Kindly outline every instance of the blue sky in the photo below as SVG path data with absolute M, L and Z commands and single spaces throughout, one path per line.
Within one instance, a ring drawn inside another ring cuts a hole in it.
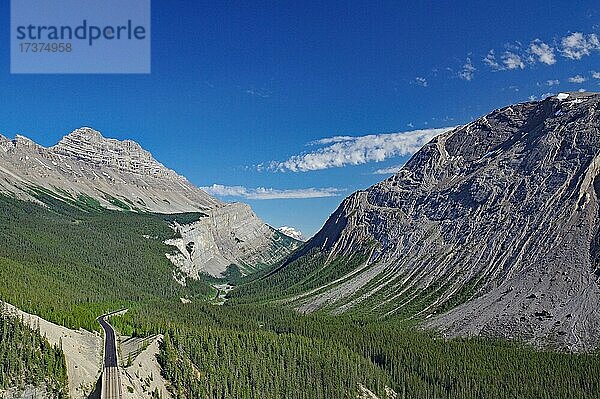
M 346 195 L 387 177 L 373 172 L 399 165 L 433 132 L 422 131 L 404 136 L 383 134 L 461 125 L 500 106 L 561 91 L 598 90 L 600 79 L 599 8 L 596 1 L 412 2 L 243 2 L 152 1 L 152 73 L 148 75 L 10 75 L 9 70 L 9 11 L 7 1 L 0 4 L 5 23 L 0 26 L 5 45 L 0 47 L 0 133 L 12 137 L 19 132 L 44 145 L 53 145 L 65 134 L 80 126 L 92 126 L 108 137 L 137 140 L 161 162 L 228 201 L 247 201 L 268 224 L 294 226 L 309 235 L 315 232 Z

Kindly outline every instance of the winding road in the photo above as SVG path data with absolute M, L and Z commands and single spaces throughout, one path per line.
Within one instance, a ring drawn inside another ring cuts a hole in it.
M 115 332 L 112 326 L 107 322 L 107 318 L 114 313 L 110 313 L 101 316 L 97 319 L 104 330 L 105 334 L 104 349 L 104 366 L 102 376 L 102 384 L 101 399 L 122 399 L 120 372 L 118 368 L 117 349 Z

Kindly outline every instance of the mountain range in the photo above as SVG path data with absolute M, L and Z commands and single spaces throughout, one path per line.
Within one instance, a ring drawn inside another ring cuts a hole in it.
M 181 250 L 168 256 L 186 275 L 196 278 L 202 273 L 218 277 L 232 264 L 238 265 L 243 273 L 278 262 L 299 246 L 300 242 L 289 237 L 261 221 L 246 204 L 221 202 L 190 183 L 186 178 L 167 168 L 154 159 L 152 155 L 135 142 L 128 140 L 122 141 L 105 138 L 96 130 L 85 127 L 76 130 L 62 138 L 58 144 L 46 148 L 21 135 L 12 140 L 0 135 L 0 192 L 19 199 L 43 203 L 41 196 L 74 204 L 83 204 L 131 212 L 146 212 L 172 214 L 179 213 L 196 213 L 196 220 L 186 225 L 173 222 L 173 228 L 179 232 L 179 238 L 170 241 Z
M 170 221 L 176 236 L 165 243 L 178 249 L 166 255 L 185 277 L 223 277 L 233 263 L 246 275 L 264 268 L 266 275 L 229 295 L 237 300 L 255 287 L 270 287 L 267 297 L 279 297 L 301 312 L 359 313 L 377 317 L 418 318 L 424 327 L 439 329 L 449 336 L 480 335 L 521 339 L 540 345 L 554 345 L 574 350 L 591 350 L 598 345 L 600 286 L 600 179 L 600 139 L 598 109 L 600 95 L 578 92 L 549 97 L 543 101 L 522 103 L 504 107 L 470 123 L 437 136 L 414 155 L 396 175 L 346 198 L 317 234 L 305 244 L 263 223 L 246 204 L 220 202 L 157 161 L 135 142 L 107 139 L 91 128 L 79 128 L 48 149 L 20 135 L 13 140 L 0 136 L 0 191 L 19 199 L 43 203 L 45 198 L 137 213 L 186 214 L 190 217 Z
M 48 149 L 22 136 L 0 139 L 0 339 L 0 364 L 10 365 L 0 373 L 0 399 L 19 396 L 88 398 L 112 388 L 130 399 L 183 397 L 262 398 L 488 398 L 597 398 L 600 387 L 597 359 L 600 292 L 600 94 L 577 92 L 504 107 L 470 123 L 442 133 L 424 146 L 394 175 L 345 199 L 315 236 L 303 243 L 301 233 L 286 225 L 276 230 L 261 221 L 248 205 L 218 201 L 160 163 L 134 142 L 108 139 L 89 127 L 76 130 Z M 97 317 L 101 315 L 106 337 L 116 335 L 115 345 L 103 345 Z M 450 339 L 474 335 L 475 339 Z

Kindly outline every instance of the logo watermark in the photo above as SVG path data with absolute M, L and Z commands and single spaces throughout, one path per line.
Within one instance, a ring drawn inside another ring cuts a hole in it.
M 145 74 L 150 73 L 151 62 L 150 11 L 150 0 L 11 0 L 11 73 L 132 73 Z

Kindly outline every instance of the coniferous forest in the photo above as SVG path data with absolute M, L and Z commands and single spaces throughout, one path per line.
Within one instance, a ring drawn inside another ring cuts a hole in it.
M 45 387 L 49 394 L 56 398 L 68 398 L 67 368 L 61 348 L 50 345 L 47 340 L 40 336 L 39 332 L 22 323 L 18 318 L 5 312 L 2 305 L 0 309 L 0 389 L 17 388 L 23 388 L 27 386 Z
M 172 217 L 103 210 L 84 200 L 67 204 L 41 196 L 48 207 L 0 197 L 0 298 L 24 310 L 72 328 L 100 329 L 94 319 L 104 312 L 124 307 L 131 309 L 128 313 L 110 320 L 122 334 L 144 336 L 158 332 L 165 335 L 158 360 L 176 398 L 356 398 L 361 385 L 383 398 L 390 387 L 402 398 L 472 399 L 477 398 L 600 398 L 600 361 L 596 354 L 571 354 L 537 350 L 519 343 L 479 338 L 448 340 L 433 332 L 419 330 L 415 320 L 395 318 L 380 319 L 358 314 L 332 316 L 322 312 L 304 315 L 296 312 L 280 301 L 282 288 L 295 276 L 282 274 L 280 279 L 243 280 L 223 307 L 211 304 L 216 291 L 203 281 L 188 281 L 184 287 L 173 280 L 173 267 L 163 254 L 174 250 L 161 242 L 176 233 L 167 226 Z M 64 361 L 59 349 L 50 347 L 39 335 L 9 318 L 2 318 L 2 387 L 47 381 L 51 387 L 66 387 Z M 316 282 L 336 276 L 317 275 Z M 305 264 L 302 270 L 315 270 L 315 265 Z M 286 293 L 296 293 L 298 288 L 291 286 Z M 181 297 L 189 298 L 191 303 L 181 304 Z

